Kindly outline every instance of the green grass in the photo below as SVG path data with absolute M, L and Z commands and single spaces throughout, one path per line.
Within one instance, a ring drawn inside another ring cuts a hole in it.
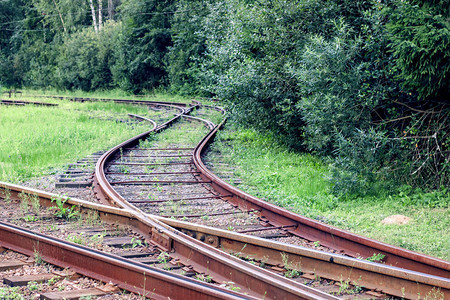
M 450 225 L 449 211 L 450 195 L 446 190 L 427 193 L 407 187 L 402 187 L 392 195 L 387 191 L 380 191 L 378 195 L 360 197 L 354 196 L 344 196 L 338 197 L 330 193 L 331 186 L 327 178 L 329 174 L 329 167 L 316 157 L 309 154 L 300 154 L 292 151 L 276 142 L 272 136 L 262 134 L 250 129 L 234 128 L 230 127 L 219 133 L 213 146 L 213 151 L 208 155 L 207 160 L 222 160 L 236 167 L 234 173 L 244 181 L 240 188 L 252 194 L 302 215 L 391 244 L 445 259 L 450 259 L 450 235 L 448 229 Z M 386 217 L 395 214 L 401 214 L 411 218 L 411 223 L 404 225 L 384 225 L 380 222 Z M 219 157 L 216 151 L 222 152 Z
M 157 134 L 152 136 L 144 142 L 140 144 L 141 148 L 149 148 L 157 146 L 161 148 L 174 147 L 174 145 L 178 145 L 180 147 L 195 147 L 208 132 L 208 130 L 201 122 L 195 121 L 190 122 L 188 121 L 181 120 L 176 123 L 167 129 Z
M 53 173 L 55 170 L 97 151 L 107 149 L 131 137 L 148 129 L 149 125 L 145 123 L 130 126 L 124 123 L 116 122 L 116 119 L 127 120 L 127 112 L 145 114 L 148 110 L 144 107 L 136 107 L 127 105 L 102 102 L 98 103 L 76 103 L 63 100 L 49 100 L 38 98 L 42 101 L 59 103 L 58 107 L 25 106 L 21 107 L 9 106 L 0 106 L 0 180 L 17 183 L 35 177 Z
M 1 287 L 0 290 L 0 299 L 16 300 L 20 300 L 25 299 L 20 293 L 20 291 L 19 287 Z

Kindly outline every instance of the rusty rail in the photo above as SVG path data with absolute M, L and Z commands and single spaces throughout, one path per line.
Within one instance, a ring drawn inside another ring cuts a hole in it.
M 391 295 L 410 299 L 414 299 L 418 294 L 427 295 L 434 290 L 438 290 L 444 295 L 444 299 L 450 297 L 450 279 L 416 272 L 344 256 L 281 243 L 228 231 L 161 217 L 150 216 L 196 239 L 213 247 L 231 253 L 240 253 L 242 257 L 248 256 L 265 261 L 269 264 L 278 265 L 283 263 L 280 253 L 288 254 L 290 264 L 295 265 L 299 264 L 303 272 L 309 272 L 321 277 L 339 281 L 345 281 L 371 288 L 375 288 Z M 152 231 L 152 227 L 142 223 L 132 211 L 75 199 L 63 197 L 66 201 L 65 205 L 69 207 L 75 205 L 82 214 L 87 214 L 90 210 L 98 213 L 101 220 L 110 223 L 131 226 L 145 236 L 149 236 L 148 232 Z M 38 196 L 43 207 L 53 207 L 52 199 L 60 196 L 50 193 L 6 183 L 0 182 L 0 188 L 9 190 L 11 199 L 19 200 L 19 194 L 24 192 L 28 194 Z
M 212 142 L 217 132 L 225 122 L 224 121 L 207 135 L 198 145 L 194 150 L 193 159 L 197 170 L 201 173 L 200 178 L 204 181 L 210 180 L 213 188 L 222 195 L 226 195 L 227 200 L 236 205 L 247 210 L 252 209 L 260 211 L 260 216 L 274 226 L 288 226 L 295 225 L 295 228 L 290 228 L 286 230 L 295 235 L 311 241 L 320 241 L 322 245 L 339 251 L 344 254 L 354 257 L 369 257 L 376 253 L 380 253 L 385 255 L 384 262 L 389 265 L 437 276 L 445 278 L 450 278 L 450 262 L 370 239 L 317 221 L 291 212 L 246 193 L 227 183 L 214 174 L 207 168 L 202 160 L 201 155 L 206 149 L 207 145 Z
M 245 264 L 236 270 L 229 266 L 224 270 L 219 264 L 224 263 L 234 264 L 233 259 L 218 258 L 211 247 L 194 254 L 192 248 L 203 247 L 199 242 L 187 235 L 206 236 L 211 237 L 210 241 L 227 251 L 234 252 L 245 249 L 255 255 L 263 253 L 271 253 L 271 257 L 275 262 L 281 251 L 290 251 L 291 259 L 303 261 L 306 269 L 314 270 L 317 275 L 338 280 L 336 276 L 344 274 L 354 282 L 358 273 L 367 286 L 381 287 L 384 292 L 406 298 L 405 290 L 413 291 L 408 296 L 414 297 L 419 291 L 422 296 L 433 287 L 438 287 L 448 298 L 449 294 L 449 262 L 379 242 L 297 215 L 247 194 L 224 182 L 207 169 L 201 159 L 201 155 L 223 123 L 213 129 L 198 145 L 194 151 L 194 162 L 204 181 L 211 181 L 212 186 L 231 202 L 246 208 L 260 211 L 261 217 L 274 226 L 283 226 L 291 233 L 312 241 L 320 240 L 323 245 L 336 249 L 347 255 L 368 257 L 375 253 L 386 254 L 386 263 L 395 267 L 365 262 L 338 255 L 325 253 L 299 247 L 288 246 L 277 243 L 237 234 L 163 218 L 141 214 L 132 204 L 126 202 L 105 180 L 99 179 L 102 193 L 117 206 L 122 208 L 121 212 L 129 215 L 127 222 L 125 217 L 122 221 L 130 223 L 144 235 L 149 237 L 156 244 L 173 252 L 174 257 L 178 257 L 182 261 L 188 261 L 199 270 L 204 270 L 217 278 L 230 279 L 223 274 L 232 271 L 240 275 L 231 278 L 234 282 L 238 278 L 242 280 L 242 273 L 254 273 L 254 269 L 248 269 Z M 104 175 L 104 163 L 120 149 L 132 146 L 151 132 L 160 130 L 168 126 L 186 112 L 183 111 L 180 115 L 150 131 L 127 141 L 117 146 L 104 155 L 97 165 L 96 173 Z M 289 289 L 298 287 L 289 286 L 280 294 L 280 289 L 265 297 L 285 295 L 289 298 Z M 249 294 L 260 297 L 261 293 L 247 286 Z M 316 292 L 312 289 L 301 296 L 307 298 Z M 165 224 L 173 226 L 189 234 L 185 235 Z M 114 221 L 110 213 L 104 213 L 104 217 Z M 202 265 L 205 259 L 211 260 L 206 268 Z M 252 281 L 260 287 L 264 281 Z M 213 124 L 207 120 L 206 124 L 211 128 Z M 274 275 L 257 274 L 269 278 Z M 290 284 L 290 280 L 276 284 Z M 324 296 L 316 293 L 314 297 Z
M 111 282 L 126 290 L 154 299 L 257 299 L 249 296 L 244 296 L 238 293 L 193 279 L 155 268 L 117 256 L 51 237 L 21 228 L 11 224 L 0 222 L 0 246 L 31 256 L 38 253 L 43 260 L 52 264 L 71 269 L 80 274 L 105 282 Z
M 49 98 L 79 102 L 97 102 L 95 101 L 104 102 L 111 101 L 117 103 L 133 104 L 144 105 L 160 105 L 164 106 L 169 105 L 181 107 L 188 107 L 192 105 L 190 103 L 172 102 L 159 101 L 147 100 L 122 99 L 108 98 L 100 98 L 78 97 L 61 96 L 51 95 L 46 96 L 44 95 L 35 95 L 32 97 L 41 98 Z M 198 101 L 194 101 L 193 105 L 198 105 Z
M 323 298 L 334 299 L 334 297 L 283 277 L 259 268 L 207 245 L 164 224 L 151 216 L 144 214 L 133 205 L 127 202 L 111 185 L 105 177 L 105 166 L 107 161 L 111 160 L 120 149 L 130 147 L 137 144 L 139 140 L 148 136 L 151 132 L 146 132 L 116 146 L 105 153 L 97 162 L 94 181 L 98 196 L 115 206 L 123 208 L 133 213 L 140 222 L 138 227 L 144 236 L 148 236 L 152 242 L 167 251 L 171 251 L 174 258 L 178 258 L 182 263 L 189 264 L 198 272 L 208 273 L 215 281 L 222 282 L 232 281 L 240 287 L 242 291 L 251 295 L 268 299 L 289 298 Z M 189 110 L 157 127 L 154 131 L 160 130 L 168 126 Z
M 262 218 L 267 220 L 270 224 L 276 227 L 287 227 L 286 230 L 296 235 L 313 241 L 320 240 L 322 245 L 339 250 L 344 254 L 356 257 L 362 256 L 369 257 L 376 253 L 386 254 L 386 263 L 397 267 L 437 276 L 433 282 L 433 278 L 422 285 L 421 290 L 426 290 L 435 286 L 440 286 L 439 278 L 449 278 L 449 263 L 445 261 L 389 245 L 373 240 L 297 215 L 247 194 L 226 183 L 208 170 L 201 159 L 201 154 L 223 124 L 214 128 L 198 145 L 194 150 L 194 162 L 201 175 L 202 182 L 210 181 L 213 188 L 233 203 L 247 210 L 258 210 Z M 398 289 L 389 287 L 391 281 L 387 280 L 384 284 L 378 283 L 383 286 L 385 291 L 394 295 L 402 296 Z M 196 117 L 195 120 L 204 122 L 210 129 L 215 125 L 210 122 Z M 131 209 L 137 209 L 122 198 L 122 208 L 131 205 Z M 371 286 L 371 279 L 366 279 L 367 286 Z M 335 272 L 330 271 L 327 276 L 335 278 L 331 275 Z M 336 273 L 342 274 L 342 270 L 337 269 Z M 258 252 L 257 247 L 253 247 L 254 252 Z M 372 279 L 380 275 L 372 275 Z M 369 273 L 364 278 L 370 278 Z M 332 257 L 331 262 L 336 258 Z M 403 282 L 402 287 L 406 286 Z M 447 282 L 442 285 L 446 286 Z

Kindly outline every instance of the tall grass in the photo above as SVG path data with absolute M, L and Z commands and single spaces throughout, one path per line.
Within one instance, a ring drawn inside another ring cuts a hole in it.
M 126 112 L 145 112 L 147 109 L 108 103 L 74 103 L 58 100 L 61 106 L 55 107 L 26 106 L 22 107 L 6 106 L 0 106 L 0 180 L 15 182 L 20 182 L 38 176 L 51 173 L 53 168 L 62 168 L 65 164 L 73 162 L 87 155 L 100 150 L 104 150 L 147 129 L 149 125 L 145 123 L 131 126 L 115 121 L 115 118 L 126 117 Z M 122 113 L 117 116 L 116 112 Z

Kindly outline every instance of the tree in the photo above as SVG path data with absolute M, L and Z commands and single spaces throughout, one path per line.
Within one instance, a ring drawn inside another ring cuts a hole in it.
M 420 0 L 422 1 L 394 1 L 393 5 L 387 9 L 386 14 L 389 18 L 387 25 L 391 40 L 390 46 L 394 55 L 396 68 L 400 71 L 397 77 L 401 82 L 405 90 L 417 92 L 420 99 L 440 98 L 444 99 L 449 97 L 450 93 L 450 35 L 449 6 L 444 4 L 447 1 Z
M 172 45 L 172 41 L 170 29 L 170 21 L 172 17 L 172 13 L 175 8 L 173 0 L 166 0 L 162 1 L 154 0 L 132 0 L 124 2 L 120 8 L 124 25 L 124 39 L 118 54 L 122 59 L 123 65 L 115 67 L 121 75 L 115 76 L 120 78 L 121 86 L 126 89 L 138 92 L 144 89 L 152 89 L 162 84 L 166 77 L 165 65 L 168 48 Z

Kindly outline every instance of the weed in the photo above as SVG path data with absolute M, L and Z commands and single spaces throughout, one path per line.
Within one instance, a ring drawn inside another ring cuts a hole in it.
M 34 212 L 37 214 L 39 213 L 40 205 L 40 200 L 38 195 L 36 194 L 32 194 L 34 195 L 30 195 L 31 204 Z
M 54 216 L 59 218 L 63 218 L 69 220 L 74 219 L 80 216 L 80 214 L 75 205 L 73 205 L 70 207 L 65 207 L 65 205 L 64 205 L 67 201 L 67 199 L 62 200 L 60 197 L 56 197 L 51 199 L 51 202 L 55 202 L 57 206 L 53 206 L 52 209 L 54 209 Z
M 282 261 L 286 270 L 286 271 L 284 274 L 285 277 L 289 278 L 293 278 L 297 277 L 301 275 L 301 271 L 296 269 L 300 269 L 298 266 L 294 267 L 290 261 L 289 263 L 289 255 L 283 252 L 281 253 L 282 259 Z
M 24 300 L 25 298 L 20 294 L 20 290 L 19 287 L 0 287 L 0 299 L 11 300 Z
M 339 289 L 338 294 L 348 293 L 350 284 L 349 285 L 349 281 L 343 281 L 341 280 L 339 285 Z
M 209 218 L 209 216 L 207 215 L 205 215 L 201 217 L 202 220 L 207 221 Z
M 52 277 L 51 279 L 49 279 L 47 283 L 50 285 L 52 285 L 61 279 L 60 276 L 56 276 Z
M 47 226 L 47 231 L 54 231 L 58 230 L 58 228 L 56 224 L 51 224 Z
M 101 244 L 103 242 L 104 236 L 103 234 L 96 234 L 90 237 L 90 241 L 95 244 Z
M 92 226 L 98 225 L 101 224 L 100 216 L 98 212 L 98 211 L 93 210 L 89 210 L 86 214 L 84 218 L 85 225 L 86 224 Z M 80 219 L 81 221 L 81 218 Z
M 230 226 L 227 227 L 227 230 L 232 231 L 234 231 L 235 228 L 234 227 L 230 225 Z
M 313 243 L 315 247 L 320 247 L 320 241 L 316 241 Z
M 3 187 L 3 197 L 5 201 L 6 204 L 10 204 L 11 200 L 11 190 L 9 188 L 5 187 Z
M 74 243 L 82 245 L 87 245 L 87 242 L 86 237 L 85 237 L 83 232 L 82 232 L 78 234 L 69 234 L 66 239 L 67 240 Z
M 130 172 L 130 168 L 128 166 L 124 165 L 120 165 L 118 166 L 119 172 L 126 174 L 128 174 Z
M 442 289 L 438 288 L 433 287 L 432 290 L 427 293 L 425 297 L 426 300 L 444 300 L 445 298 L 445 294 L 440 290 Z
M 268 256 L 264 256 L 261 260 L 259 264 L 260 267 L 263 268 L 265 267 L 266 263 L 267 263 L 269 258 Z
M 161 252 L 158 256 L 157 258 L 160 263 L 163 264 L 167 264 L 167 263 L 170 258 L 169 254 L 166 252 Z
M 40 285 L 35 281 L 32 281 L 28 282 L 27 286 L 30 291 L 37 291 L 40 287 Z
M 195 276 L 195 278 L 201 281 L 211 283 L 212 281 L 212 277 L 210 275 L 200 274 L 202 273 L 197 273 Z
M 133 248 L 135 248 L 139 246 L 142 246 L 142 241 L 139 239 L 134 237 L 131 239 L 132 247 Z
M 351 285 L 349 280 L 344 281 L 341 279 L 339 283 L 339 290 L 337 293 L 337 295 L 346 294 L 351 295 L 360 293 L 363 289 L 362 287 L 356 284 L 353 286 Z M 360 278 L 357 280 L 359 281 L 362 279 Z
M 235 283 L 231 281 L 227 282 L 224 282 L 224 283 L 229 290 L 230 288 L 230 290 L 238 292 L 241 288 L 236 286 L 235 287 Z
M 34 260 L 37 265 L 40 265 L 44 263 L 44 261 L 42 257 L 38 251 L 36 250 L 34 250 Z
M 25 221 L 28 222 L 34 222 L 38 221 L 38 218 L 35 216 L 30 215 L 26 215 L 24 218 Z
M 20 200 L 20 209 L 24 215 L 28 213 L 29 198 L 27 193 L 23 192 L 21 192 L 18 196 Z
M 385 255 L 380 253 L 374 253 L 372 256 L 367 258 L 368 261 L 377 262 L 381 262 L 385 257 Z

